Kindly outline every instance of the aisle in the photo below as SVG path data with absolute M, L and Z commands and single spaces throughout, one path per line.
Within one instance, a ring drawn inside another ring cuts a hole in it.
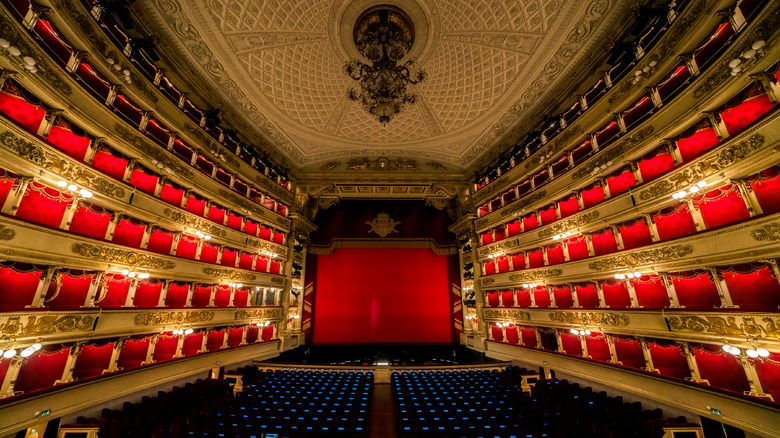
M 372 410 L 370 419 L 371 423 L 370 432 L 370 438 L 397 438 L 394 417 L 394 407 L 392 399 L 390 384 L 375 384 L 372 401 Z

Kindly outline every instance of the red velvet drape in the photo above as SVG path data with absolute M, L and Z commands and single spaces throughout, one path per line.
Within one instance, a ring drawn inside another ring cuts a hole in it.
M 249 326 L 247 330 L 247 334 L 246 341 L 249 344 L 257 342 L 259 338 L 260 334 L 260 328 L 256 326 Z
M 619 225 L 618 229 L 622 239 L 624 247 L 626 250 L 648 245 L 652 244 L 652 237 L 648 226 L 645 220 L 642 218 L 634 221 Z
M 595 255 L 598 256 L 608 254 L 617 251 L 617 242 L 611 229 L 605 229 L 603 230 L 594 232 L 590 235 Z
M 568 199 L 559 202 L 559 207 L 561 215 L 561 219 L 572 215 L 579 211 L 579 202 L 576 196 L 573 196 Z
M 79 354 L 74 367 L 73 374 L 74 379 L 81 379 L 101 375 L 104 370 L 108 369 L 114 346 L 113 341 L 99 346 L 86 344 L 81 347 Z
M 702 153 L 708 150 L 718 143 L 717 135 L 714 129 L 709 127 L 699 130 L 687 137 L 678 139 L 676 141 L 678 147 L 682 158 L 684 162 L 688 162 L 692 160 Z
M 520 234 L 521 232 L 521 225 L 520 221 L 516 220 L 511 222 L 507 225 L 507 231 L 508 237 L 509 237 Z
M 159 301 L 160 293 L 162 292 L 163 282 L 157 282 L 139 281 L 136 290 L 134 297 L 133 304 L 134 307 L 145 308 L 149 308 L 156 307 Z
M 579 336 L 566 332 L 561 332 L 561 340 L 564 352 L 569 355 L 582 357 L 583 353 L 582 348 Z
M 532 328 L 527 328 L 523 327 L 521 331 L 523 343 L 526 347 L 535 348 L 537 347 L 536 331 Z
M 95 301 L 95 305 L 102 308 L 116 308 L 124 306 L 131 283 L 131 279 L 125 277 L 119 274 L 107 273 L 103 275 L 103 280 L 106 284 L 101 292 L 103 294 Z
M 224 223 L 226 212 L 226 210 L 215 205 L 211 205 L 209 209 L 207 218 L 210 220 L 220 224 Z
M 131 173 L 129 183 L 147 194 L 154 195 L 159 178 L 158 176 L 147 172 L 146 170 L 140 167 L 136 167 Z
M 670 306 L 667 290 L 662 278 L 657 275 L 644 275 L 639 278 L 635 278 L 630 280 L 634 286 L 638 303 L 641 307 L 648 308 L 661 308 Z
M 726 283 L 734 304 L 743 309 L 771 309 L 776 310 L 780 303 L 780 285 L 775 277 L 771 267 L 767 266 L 760 267 L 742 266 L 738 266 L 721 272 Z
M 584 258 L 589 257 L 588 247 L 586 240 L 584 236 L 576 236 L 566 239 L 564 242 L 567 248 L 569 256 L 570 261 L 578 260 Z
M 170 255 L 171 248 L 173 244 L 174 234 L 169 231 L 154 227 L 150 235 L 147 248 L 150 251 L 165 255 Z
M 761 172 L 748 180 L 749 187 L 753 191 L 764 214 L 771 214 L 780 212 L 780 164 Z
M 258 224 L 248 219 L 245 222 L 244 229 L 243 231 L 248 234 L 254 236 L 256 236 L 259 228 Z
M 544 266 L 544 256 L 541 248 L 539 248 L 528 252 L 529 267 L 533 269 L 534 268 L 538 268 Z
M 226 334 L 224 329 L 219 331 L 215 330 L 211 330 L 208 334 L 208 337 L 206 343 L 206 350 L 209 351 L 221 350 L 224 340 Z
M 531 307 L 531 303 L 530 292 L 527 290 L 521 289 L 517 289 L 515 292 L 517 297 L 518 307 L 525 308 Z
M 591 283 L 585 284 L 576 284 L 575 289 L 577 296 L 579 305 L 583 308 L 598 308 L 599 304 L 599 299 L 597 290 L 595 284 Z
M 679 304 L 688 308 L 708 308 L 719 307 L 721 303 L 716 286 L 708 272 L 687 272 L 683 273 L 670 274 L 670 278 L 673 284 L 678 298 Z
M 512 262 L 513 271 L 516 271 L 525 269 L 525 261 L 524 254 L 522 253 L 518 253 L 510 255 Z
M 214 301 L 214 305 L 217 307 L 227 307 L 230 300 L 231 292 L 229 288 L 223 287 L 218 287 L 215 292 Z
M 702 196 L 694 197 L 693 201 L 701 213 L 702 217 L 707 228 L 709 229 L 747 219 L 750 217 L 745 201 L 740 193 L 737 184 L 732 184 L 709 192 Z
M 622 364 L 624 366 L 635 368 L 644 368 L 646 364 L 644 358 L 640 342 L 634 339 L 627 339 L 615 338 L 615 348 L 618 359 Z
M 505 256 L 501 256 L 496 259 L 497 265 L 497 272 L 499 273 L 508 272 L 510 267 L 509 263 L 510 259 L 509 257 Z
M 193 333 L 184 337 L 184 341 L 182 347 L 182 355 L 186 357 L 194 355 L 199 353 L 202 346 L 204 334 L 203 332 L 196 332 L 198 333 Z
M 120 352 L 117 364 L 120 369 L 126 369 L 140 366 L 143 361 L 145 361 L 149 345 L 150 339 L 151 338 L 147 337 L 146 338 L 135 340 L 130 339 L 125 341 Z
M 14 390 L 26 393 L 39 389 L 52 387 L 56 381 L 62 379 L 64 368 L 70 352 L 70 348 L 63 348 L 58 351 L 49 353 L 42 350 L 24 359 L 24 362 L 20 370 L 14 386 Z
M 245 253 L 241 253 L 240 257 L 239 258 L 239 265 L 238 267 L 242 269 L 251 270 L 253 259 L 254 259 L 252 255 Z
M 262 334 L 262 340 L 264 341 L 268 341 L 272 339 L 273 339 L 274 326 L 272 325 L 268 325 L 262 329 L 261 336 Z
M 740 394 L 750 389 L 748 381 L 743 368 L 739 360 L 736 356 L 726 353 L 718 346 L 705 346 L 706 348 L 696 348 L 692 349 L 702 379 L 708 380 L 711 386 L 734 391 Z
M 592 359 L 610 363 L 611 357 L 607 341 L 605 336 L 600 333 L 593 333 L 590 335 L 586 335 L 586 342 L 589 354 Z
M 541 219 L 541 224 L 546 225 L 556 221 L 557 219 L 557 215 L 555 207 L 552 205 L 548 207 L 539 211 L 539 215 Z
M 62 220 L 64 213 L 72 201 L 73 198 L 56 190 L 42 185 L 36 182 L 31 182 L 20 202 L 18 210 L 16 212 L 16 217 L 25 220 L 54 228 L 58 228 Z
M 506 332 L 507 342 L 511 344 L 518 344 L 519 337 L 516 326 L 515 327 L 512 323 L 506 328 Z
M 176 249 L 175 256 L 194 260 L 196 257 L 198 244 L 198 240 L 196 237 L 185 234 L 182 234 L 179 239 Z
M 28 102 L 21 97 L 4 92 L 0 92 L 0 111 L 9 118 L 17 122 L 32 133 L 36 134 L 46 114 L 46 110 L 39 106 Z
M 31 266 L 14 265 L 13 267 L 4 267 L 0 266 L 0 310 L 23 310 L 25 306 L 30 305 L 35 297 L 36 290 L 43 272 Z
M 187 298 L 189 292 L 190 286 L 189 284 L 178 284 L 173 282 L 169 285 L 165 301 L 165 306 L 171 308 L 181 308 L 185 307 Z
M 196 285 L 193 292 L 192 303 L 192 307 L 208 307 L 212 291 L 211 287 L 199 285 Z
M 538 308 L 548 308 L 551 306 L 551 302 L 549 292 L 547 286 L 538 286 L 533 289 L 534 297 Z
M 45 302 L 47 307 L 51 309 L 76 309 L 84 305 L 93 277 L 91 274 L 72 273 L 70 271 L 63 272 L 59 278 L 59 293 L 58 290 L 58 282 L 53 280 L 50 285 L 47 294 Z
M 660 241 L 668 240 L 696 233 L 696 228 L 692 217 L 687 205 L 681 204 L 663 210 L 653 215 L 652 217 L 657 229 Z
M 237 261 L 238 253 L 236 250 L 232 250 L 227 248 L 222 248 L 222 255 L 221 259 L 220 264 L 224 266 L 235 267 Z
M 112 214 L 106 210 L 81 202 L 73 216 L 70 224 L 69 231 L 73 233 L 99 239 L 104 239 L 110 223 L 112 219 Z
M 630 307 L 631 303 L 628 289 L 624 281 L 612 280 L 607 280 L 601 284 L 606 305 L 611 308 L 626 308 Z
M 636 180 L 634 175 L 630 168 L 626 168 L 619 173 L 617 173 L 612 175 L 607 178 L 607 182 L 610 192 L 611 198 L 626 191 L 630 188 L 636 186 Z
M 546 250 L 547 255 L 548 265 L 552 265 L 566 262 L 565 259 L 562 242 L 557 244 L 552 246 L 547 247 Z
M 93 166 L 112 176 L 117 179 L 122 180 L 129 162 L 129 161 L 121 157 L 113 155 L 109 149 L 105 148 L 94 153 Z
M 159 335 L 154 350 L 153 359 L 156 362 L 171 360 L 176 352 L 178 341 L 178 336 L 166 335 Z
M 228 347 L 236 347 L 240 345 L 243 335 L 243 328 L 230 328 L 228 331 Z
M 596 184 L 591 187 L 582 191 L 581 195 L 583 199 L 584 208 L 588 208 L 601 202 L 605 199 L 604 191 L 602 185 Z
M 773 105 L 770 100 L 768 94 L 762 94 L 748 98 L 737 106 L 724 110 L 720 115 L 730 135 L 733 135 L 743 130 L 753 122 L 772 109 Z
M 80 161 L 84 159 L 88 148 L 91 142 L 89 138 L 76 135 L 69 129 L 65 127 L 53 126 L 50 131 L 47 138 L 48 141 L 64 152 Z
M 573 308 L 573 296 L 570 288 L 565 286 L 561 287 L 557 287 L 553 286 L 553 294 L 555 299 L 556 307 L 559 308 Z
M 202 247 L 199 259 L 201 261 L 211 263 L 216 263 L 219 253 L 219 246 L 210 244 L 204 243 Z
M 182 204 L 184 194 L 184 190 L 173 186 L 171 183 L 165 183 L 162 187 L 159 195 L 160 199 L 164 200 L 176 206 L 181 206 Z
M 146 226 L 142 224 L 137 224 L 127 219 L 122 219 L 117 222 L 112 241 L 115 243 L 135 248 L 139 248 L 142 242 Z
M 538 227 L 538 220 L 536 214 L 532 214 L 522 219 L 524 229 L 526 232 Z
M 653 343 L 648 343 L 649 348 L 653 362 L 654 367 L 659 370 L 661 375 L 676 377 L 682 379 L 690 377 L 690 372 L 685 358 L 679 346 L 675 345 L 663 346 Z
M 205 213 L 206 201 L 197 197 L 191 195 L 187 199 L 185 206 L 185 209 L 190 212 L 199 216 L 204 216 Z
M 763 389 L 767 393 L 771 394 L 776 402 L 780 399 L 780 354 L 776 353 L 770 353 L 770 356 L 763 360 L 750 359 L 754 364 Z
M 646 182 L 651 180 L 665 173 L 675 167 L 675 164 L 671 154 L 667 151 L 655 154 L 652 158 L 647 158 L 642 160 L 637 163 L 643 181 Z

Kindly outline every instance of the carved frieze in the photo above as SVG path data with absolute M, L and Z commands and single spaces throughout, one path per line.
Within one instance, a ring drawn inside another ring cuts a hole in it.
M 11 240 L 16 236 L 16 232 L 12 229 L 4 225 L 0 225 L 0 240 Z
M 479 280 L 482 287 L 491 285 L 495 283 L 495 279 L 493 278 L 483 278 Z
M 202 271 L 206 275 L 223 278 L 224 279 L 236 280 L 249 281 L 253 281 L 257 278 L 255 275 L 249 272 L 244 272 L 240 270 L 231 269 L 227 268 L 204 267 Z
M 172 261 L 159 257 L 147 254 L 86 243 L 74 243 L 71 249 L 74 254 L 96 260 L 99 260 L 111 263 L 117 263 L 139 267 L 153 269 L 163 269 L 167 270 L 175 268 L 176 264 Z
M 756 229 L 751 232 L 751 236 L 758 241 L 776 241 L 780 240 L 780 222 L 775 222 Z
M 181 161 L 169 155 L 169 153 L 160 147 L 155 145 L 149 140 L 138 135 L 137 133 L 121 123 L 114 124 L 114 134 L 132 145 L 143 153 L 144 157 L 151 160 L 158 168 L 161 164 L 163 169 L 169 169 L 176 174 L 180 176 L 192 179 L 195 175 L 193 169 L 185 164 Z
M 21 316 L 13 316 L 6 319 L 0 326 L 0 332 L 5 338 L 14 337 L 40 336 L 49 334 L 79 331 L 92 331 L 96 318 L 92 316 L 78 315 L 46 314 L 42 315 L 32 315 L 26 316 L 27 322 L 23 324 Z
M 780 316 L 768 315 L 708 315 L 702 316 L 694 315 L 668 316 L 669 327 L 673 331 L 680 331 L 725 336 L 756 338 L 780 340 Z
M 283 316 L 283 309 L 279 307 L 274 307 L 270 308 L 262 308 L 247 310 L 244 309 L 236 311 L 235 320 L 258 319 L 281 320 Z
M 286 279 L 284 277 L 280 277 L 276 276 L 271 278 L 271 282 L 275 284 L 278 284 L 283 285 L 286 283 Z
M 539 238 L 547 238 L 588 224 L 599 218 L 600 214 L 598 210 L 590 212 L 560 221 L 555 223 L 551 226 L 539 232 Z
M 584 165 L 574 171 L 571 178 L 575 181 L 591 175 L 594 169 L 603 166 L 608 166 L 610 162 L 617 160 L 621 160 L 625 153 L 629 152 L 634 147 L 641 142 L 646 140 L 651 137 L 655 129 L 652 125 L 641 129 L 635 133 L 622 139 L 617 141 L 612 147 L 609 147 L 599 154 L 596 159 L 588 162 Z
M 604 313 L 598 312 L 568 312 L 558 311 L 549 313 L 550 320 L 562 323 L 573 324 L 580 324 L 604 326 L 615 327 L 625 327 L 630 323 L 630 319 L 627 315 L 609 312 Z
M 213 236 L 226 237 L 227 233 L 225 230 L 210 221 L 197 218 L 181 211 L 167 208 L 164 211 L 165 216 L 180 224 L 200 230 Z
M 598 271 L 605 271 L 648 264 L 664 262 L 682 258 L 693 253 L 693 247 L 689 245 L 674 245 L 650 250 L 637 251 L 593 262 L 588 265 L 591 270 Z
M 562 269 L 548 269 L 546 270 L 539 270 L 527 272 L 522 272 L 514 274 L 509 277 L 510 281 L 515 282 L 519 282 L 548 279 L 558 277 L 562 275 Z
M 478 248 L 478 256 L 481 258 L 485 257 L 492 253 L 499 252 L 512 248 L 517 246 L 518 242 L 517 238 L 512 238 L 487 246 Z
M 169 312 L 160 312 L 142 313 L 135 316 L 134 320 L 135 326 L 154 326 L 176 324 L 209 322 L 213 320 L 215 316 L 215 311 L 171 311 Z
M 484 308 L 483 311 L 484 319 L 489 320 L 503 320 L 526 321 L 530 320 L 530 313 L 526 311 L 519 310 L 513 309 L 492 309 Z

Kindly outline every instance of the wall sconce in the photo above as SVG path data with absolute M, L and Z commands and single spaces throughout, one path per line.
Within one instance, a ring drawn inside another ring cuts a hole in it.
M 632 278 L 637 278 L 641 277 L 641 273 L 637 271 L 633 272 L 629 272 L 624 274 L 620 273 L 614 275 L 615 279 L 622 280 L 627 278 L 631 279 Z
M 574 236 L 578 234 L 578 232 L 574 230 L 570 230 L 560 234 L 553 236 L 553 240 L 557 241 L 561 239 L 563 239 Z
M 191 328 L 187 328 L 189 329 L 175 329 L 171 332 L 175 335 L 188 335 L 192 333 L 193 333 L 194 330 Z
M 131 74 L 130 69 L 124 68 L 112 58 L 106 58 L 106 62 L 114 68 L 117 72 L 121 71 L 123 75 L 125 82 L 128 84 L 132 83 Z
M 705 181 L 699 181 L 696 185 L 692 185 L 687 191 L 683 190 L 677 192 L 672 195 L 673 199 L 678 199 L 678 200 L 693 196 L 699 192 L 708 185 Z
M 34 353 L 42 348 L 41 344 L 37 342 L 23 349 L 20 353 L 20 357 L 28 357 Z M 4 358 L 12 358 L 16 356 L 17 350 L 13 348 L 13 344 L 11 344 L 11 347 L 7 349 L 0 348 L 0 355 Z
M 512 324 L 509 322 L 497 322 L 496 325 L 497 326 L 501 328 L 507 328 L 507 327 Z
M 572 334 L 580 336 L 590 335 L 591 333 L 591 331 L 587 329 L 582 329 L 578 330 L 578 329 L 573 328 L 569 330 Z
M 211 236 L 203 233 L 201 231 L 197 231 L 196 229 L 195 236 L 206 241 L 210 240 L 211 238 Z
M 0 38 L 0 47 L 6 52 L 14 57 L 19 59 L 14 60 L 17 66 L 23 68 L 31 73 L 37 73 L 38 69 L 36 66 L 37 62 L 36 59 L 30 56 L 22 56 L 21 50 L 17 47 L 13 45 L 6 39 Z
M 759 358 L 757 357 L 765 358 L 769 356 L 769 351 L 764 348 L 757 348 L 750 343 L 750 347 L 743 352 L 750 358 Z M 722 347 L 723 351 L 724 351 L 735 356 L 739 356 L 742 354 L 742 350 L 739 348 L 725 343 Z
M 241 283 L 233 283 L 231 282 L 227 285 L 231 288 L 239 288 L 243 287 L 243 284 Z
M 64 180 L 57 181 L 57 186 L 61 188 L 65 189 L 70 192 L 72 196 L 77 196 L 83 198 L 89 198 L 93 196 L 92 192 L 88 190 L 83 188 L 79 189 L 77 185 Z
M 275 258 L 279 255 L 278 254 L 272 251 L 266 250 L 262 250 L 264 251 L 259 252 L 263 255 L 267 256 L 271 258 Z
M 730 67 L 732 76 L 737 76 L 742 72 L 744 68 L 750 68 L 758 59 L 764 55 L 763 49 L 766 45 L 765 40 L 757 40 L 752 44 L 750 49 L 745 50 L 741 55 L 741 57 L 736 58 L 729 62 L 728 66 Z
M 500 252 L 496 252 L 496 253 L 489 254 L 487 257 L 490 259 L 492 259 L 500 257 L 504 255 L 504 254 Z
M 638 84 L 642 80 L 646 78 L 650 75 L 655 71 L 655 66 L 657 65 L 657 61 L 653 60 L 646 66 L 643 69 L 634 71 L 634 75 L 633 84 Z
M 526 289 L 538 287 L 536 286 L 543 286 L 543 284 L 531 283 L 526 283 L 522 284 L 522 287 Z
M 142 280 L 150 277 L 150 273 L 142 273 L 127 269 L 125 269 L 121 271 L 121 275 L 131 278 L 137 278 Z

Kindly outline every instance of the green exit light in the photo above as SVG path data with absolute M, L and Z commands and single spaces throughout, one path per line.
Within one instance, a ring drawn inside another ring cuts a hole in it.
M 548 362 L 547 361 L 543 361 L 544 366 L 545 365 L 548 365 Z
M 711 413 L 715 415 L 721 415 L 721 413 L 718 409 L 712 408 L 710 408 Z
M 51 414 L 51 411 L 52 410 L 49 409 L 41 411 L 40 416 L 46 416 Z

